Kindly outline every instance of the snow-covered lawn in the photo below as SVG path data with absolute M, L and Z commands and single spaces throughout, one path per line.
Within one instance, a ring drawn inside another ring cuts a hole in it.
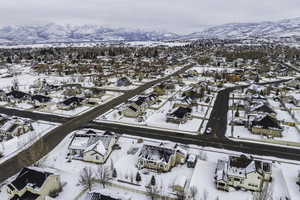
M 0 150 L 3 154 L 4 157 L 0 158 L 0 162 L 4 161 L 8 157 L 19 151 L 20 151 L 29 146 L 35 141 L 50 131 L 58 126 L 58 125 L 59 124 L 42 121 L 37 121 L 32 123 L 32 125 L 34 129 L 33 131 L 30 131 L 18 137 L 15 137 L 7 141 L 4 141 L 0 143 Z

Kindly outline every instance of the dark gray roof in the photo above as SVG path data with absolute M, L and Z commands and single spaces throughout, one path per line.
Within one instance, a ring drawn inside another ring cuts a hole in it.
M 47 177 L 51 175 L 51 173 L 38 171 L 30 168 L 23 168 L 16 178 L 11 182 L 11 186 L 12 185 L 19 190 L 21 190 L 28 184 L 32 184 L 34 188 L 35 187 L 41 187 L 47 178 Z
M 187 113 L 191 113 L 192 109 L 191 108 L 179 107 L 178 109 L 174 111 L 171 115 L 176 117 L 179 118 L 183 118 Z

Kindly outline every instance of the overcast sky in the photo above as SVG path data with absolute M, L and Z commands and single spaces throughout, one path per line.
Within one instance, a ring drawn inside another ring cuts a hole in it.
M 0 0 L 0 26 L 4 25 L 37 24 L 54 22 L 60 24 L 94 24 L 112 27 L 116 27 L 149 29 L 170 31 L 180 33 L 186 33 L 196 31 L 201 25 L 220 24 L 234 22 L 253 22 L 271 20 L 277 20 L 287 18 L 300 17 L 300 4 L 299 0 Z

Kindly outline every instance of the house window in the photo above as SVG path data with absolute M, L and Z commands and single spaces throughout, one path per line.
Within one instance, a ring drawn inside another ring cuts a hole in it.
M 96 155 L 96 160 L 99 160 L 100 159 L 98 155 Z
M 234 181 L 240 181 L 240 179 L 238 178 L 234 178 Z

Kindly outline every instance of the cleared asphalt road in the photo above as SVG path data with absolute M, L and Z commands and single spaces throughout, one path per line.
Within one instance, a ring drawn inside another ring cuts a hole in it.
M 204 135 L 189 135 L 178 132 L 153 129 L 149 129 L 141 127 L 133 126 L 129 126 L 120 124 L 110 123 L 96 122 L 92 122 L 81 128 L 93 128 L 103 130 L 107 130 L 122 134 L 124 134 L 142 137 L 154 139 L 165 140 L 188 145 L 192 144 L 206 147 L 211 147 L 241 152 L 245 153 L 258 155 L 269 156 L 280 158 L 300 161 L 300 149 L 297 149 L 280 146 L 276 146 L 264 144 L 245 142 L 237 142 L 230 140 L 225 137 L 208 137 Z

